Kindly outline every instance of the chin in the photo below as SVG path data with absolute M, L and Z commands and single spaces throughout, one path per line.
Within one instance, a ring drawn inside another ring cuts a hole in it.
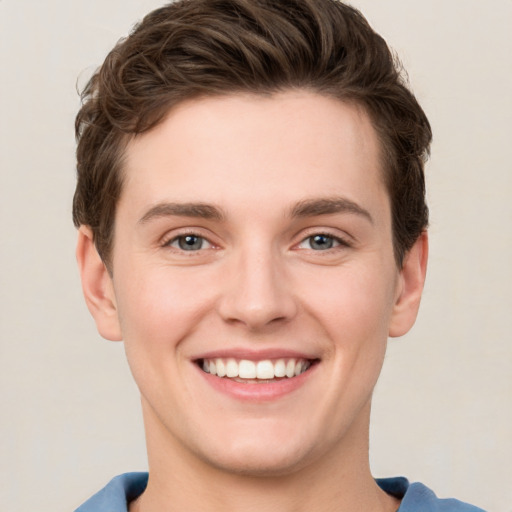
M 306 461 L 296 453 L 292 455 L 270 453 L 266 454 L 261 448 L 231 457 L 225 455 L 221 457 L 216 457 L 206 461 L 210 465 L 221 471 L 248 477 L 278 477 L 290 475 L 298 471 L 303 467 L 307 465 Z
M 316 448 L 307 449 L 308 443 L 298 438 L 278 439 L 274 437 L 269 439 L 263 436 L 256 436 L 252 435 L 245 438 L 231 439 L 228 447 L 224 444 L 216 449 L 210 445 L 208 450 L 204 450 L 200 457 L 209 465 L 225 472 L 246 476 L 261 477 L 272 477 L 289 475 L 298 471 L 311 462 L 318 447 L 318 443 L 309 443 Z

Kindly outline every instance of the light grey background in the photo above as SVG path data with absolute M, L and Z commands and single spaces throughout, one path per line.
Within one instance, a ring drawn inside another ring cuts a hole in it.
M 376 476 L 404 475 L 432 486 L 440 496 L 455 496 L 496 512 L 512 512 L 512 270 L 512 167 L 511 163 L 512 87 L 512 1 L 441 0 L 413 1 L 408 0 L 354 1 L 403 59 L 415 91 L 432 121 L 435 137 L 428 173 L 429 197 L 432 214 L 430 268 L 422 308 L 416 328 L 404 338 L 391 341 L 383 374 L 376 390 L 371 449 L 372 466 Z M 0 337 L 0 368 L 2 431 L 0 443 L 0 509 L 7 511 L 71 511 L 115 474 L 147 467 L 137 392 L 125 363 L 122 345 L 100 340 L 82 300 L 74 258 L 75 233 L 69 216 L 74 179 L 73 120 L 79 105 L 75 83 L 83 84 L 113 45 L 147 11 L 163 3 L 156 0 L 1 0 L 0 5 Z

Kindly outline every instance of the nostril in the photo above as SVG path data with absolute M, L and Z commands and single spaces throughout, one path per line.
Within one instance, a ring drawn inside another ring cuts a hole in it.
M 286 322 L 296 315 L 297 305 L 291 288 L 284 275 L 279 273 L 278 262 L 269 259 L 269 255 L 260 255 L 257 259 L 254 254 L 247 256 L 246 253 L 240 264 L 241 266 L 233 270 L 232 279 L 228 278 L 218 303 L 218 312 L 225 322 L 234 325 L 242 325 L 253 331 L 258 330 L 270 325 L 274 326 Z

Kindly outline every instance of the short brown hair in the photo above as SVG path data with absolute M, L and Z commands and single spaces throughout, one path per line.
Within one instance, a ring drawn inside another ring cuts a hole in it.
M 382 38 L 371 27 L 359 11 L 337 0 L 178 0 L 147 15 L 128 37 L 118 43 L 82 92 L 83 105 L 76 119 L 78 181 L 73 203 L 73 219 L 76 226 L 91 226 L 98 251 L 108 268 L 110 263 L 116 207 L 122 188 L 123 153 L 129 139 L 156 126 L 174 105 L 186 99 L 208 95 L 220 95 L 241 92 L 268 94 L 292 88 L 302 88 L 362 106 L 369 115 L 379 136 L 383 152 L 384 176 L 391 203 L 394 251 L 397 264 L 401 266 L 404 256 L 428 224 L 428 209 L 425 202 L 424 164 L 432 137 L 429 123 L 422 109 L 405 84 L 400 65 Z

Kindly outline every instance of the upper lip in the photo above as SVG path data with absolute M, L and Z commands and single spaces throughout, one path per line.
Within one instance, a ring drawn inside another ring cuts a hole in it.
M 214 350 L 198 354 L 192 358 L 193 360 L 208 359 L 215 359 L 220 358 L 225 359 L 250 360 L 255 361 L 285 359 L 301 359 L 310 360 L 319 359 L 318 355 L 309 354 L 304 352 L 286 349 L 275 348 L 258 350 L 241 348 L 231 348 L 229 349 L 224 349 Z

